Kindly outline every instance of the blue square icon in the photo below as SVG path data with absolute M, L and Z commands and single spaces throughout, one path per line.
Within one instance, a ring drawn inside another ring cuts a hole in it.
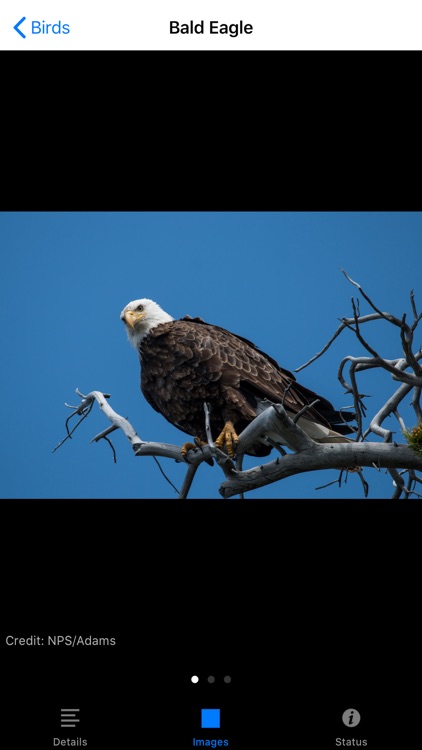
M 201 728 L 220 728 L 220 709 L 201 709 Z

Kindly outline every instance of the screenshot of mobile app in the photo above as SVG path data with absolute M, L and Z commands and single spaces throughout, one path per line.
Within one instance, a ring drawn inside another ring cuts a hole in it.
M 264 0 L 258 3 L 235 0 L 228 2 L 204 0 L 197 3 L 181 0 L 152 3 L 123 0 L 116 5 L 93 0 L 89 3 L 45 0 L 25 0 L 18 3 L 6 0 L 1 9 L 0 49 L 24 51 L 32 50 L 238 50 L 419 50 L 422 45 L 421 36 L 422 8 L 415 0 L 403 0 L 399 3 L 384 3 L 379 0 L 359 0 L 353 4 L 331 0 L 298 0 L 294 3 L 287 0 Z

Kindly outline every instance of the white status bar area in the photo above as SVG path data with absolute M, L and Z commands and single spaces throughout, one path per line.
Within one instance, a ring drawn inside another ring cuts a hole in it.
M 6 50 L 238 50 L 422 50 L 422 0 L 288 0 L 260 0 L 240 2 L 236 0 L 186 2 L 182 0 L 145 2 L 130 0 L 120 0 L 114 3 L 96 0 L 3 0 L 0 11 L 0 48 Z

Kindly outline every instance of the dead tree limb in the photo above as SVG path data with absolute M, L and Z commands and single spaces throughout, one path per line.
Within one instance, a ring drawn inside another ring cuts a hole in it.
M 286 444 L 296 452 L 271 461 L 266 464 L 243 471 L 234 471 L 233 462 L 221 451 L 223 457 L 217 456 L 225 477 L 219 489 L 221 496 L 227 498 L 250 491 L 299 473 L 327 469 L 340 469 L 365 466 L 381 468 L 422 470 L 422 455 L 418 455 L 409 446 L 383 443 L 358 443 L 336 444 L 332 443 L 320 444 L 313 441 L 286 413 L 283 407 L 277 404 L 261 413 L 239 436 L 238 451 L 244 453 L 260 436 L 264 437 L 268 432 L 281 434 Z M 79 409 L 91 399 L 95 399 L 115 429 L 121 429 L 129 440 L 136 456 L 163 456 L 181 462 L 180 446 L 162 443 L 142 441 L 128 420 L 116 413 L 105 400 L 101 392 L 93 391 L 86 396 L 82 396 L 83 401 Z M 188 451 L 189 465 L 179 499 L 186 498 L 199 465 L 216 452 L 209 446 L 203 446 L 199 451 Z M 113 428 L 109 428 L 95 437 L 99 439 Z M 402 488 L 405 482 L 399 482 Z
M 401 318 L 381 310 L 354 280 L 343 271 L 348 281 L 358 289 L 373 312 L 361 316 L 359 300 L 352 299 L 353 316 L 341 318 L 341 324 L 324 348 L 295 372 L 302 369 L 321 357 L 344 330 L 351 331 L 365 351 L 364 355 L 346 355 L 340 362 L 338 379 L 348 394 L 352 395 L 357 421 L 355 440 L 344 443 L 316 443 L 297 424 L 300 414 L 294 420 L 290 419 L 282 405 L 268 403 L 268 408 L 255 418 L 239 436 L 236 454 L 236 466 L 227 454 L 216 447 L 211 434 L 208 406 L 204 404 L 204 419 L 208 444 L 189 451 L 186 457 L 187 470 L 179 497 L 187 497 L 200 464 L 214 458 L 224 475 L 219 491 L 222 497 L 227 498 L 257 489 L 295 474 L 328 469 L 338 469 L 341 477 L 344 471 L 366 467 L 389 472 L 393 483 L 393 497 L 422 497 L 415 489 L 422 481 L 418 472 L 422 472 L 422 411 L 420 401 L 422 385 L 422 349 L 413 352 L 414 334 L 422 317 L 417 311 L 413 290 L 410 295 L 413 323 L 409 326 L 404 313 Z M 87 417 L 96 401 L 111 424 L 90 441 L 109 440 L 109 435 L 120 428 L 130 442 L 135 456 L 161 456 L 180 462 L 184 461 L 179 445 L 144 441 L 129 422 L 110 407 L 108 394 L 93 390 L 86 396 L 76 390 L 81 402 L 66 421 L 67 435 L 54 450 L 70 439 L 81 421 Z M 358 384 L 364 373 L 371 369 L 378 369 L 400 385 L 364 426 L 367 410 Z M 369 342 L 366 335 L 367 325 L 382 320 L 400 330 L 401 356 L 388 360 Z M 281 452 L 276 459 L 246 470 L 242 466 L 243 457 L 259 439 Z M 418 425 L 409 431 L 401 411 L 404 399 L 411 394 L 411 406 Z M 396 420 L 397 430 L 384 427 L 384 421 L 391 416 Z M 74 416 L 81 417 L 73 429 L 69 430 L 69 422 Z M 407 443 L 397 443 L 394 438 L 396 434 L 405 436 Z M 371 434 L 384 442 L 368 441 Z M 367 484 L 360 473 L 365 495 Z M 274 441 L 274 435 L 280 435 L 280 445 Z M 281 444 L 293 452 L 287 454 Z M 345 374 L 346 365 L 349 369 L 347 380 Z
M 407 445 L 398 445 L 370 442 L 372 443 L 328 444 L 323 445 L 315 443 L 312 450 L 304 450 L 272 461 L 264 465 L 241 472 L 235 478 L 224 481 L 219 490 L 223 497 L 228 498 L 243 492 L 261 488 L 266 485 L 297 474 L 312 471 L 331 469 L 342 469 L 346 467 L 366 467 L 389 468 L 394 469 L 398 466 L 404 469 L 422 470 L 422 457 L 417 457 L 414 451 Z

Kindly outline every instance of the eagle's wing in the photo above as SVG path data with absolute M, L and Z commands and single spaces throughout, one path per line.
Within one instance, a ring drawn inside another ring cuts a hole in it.
M 264 400 L 282 404 L 291 414 L 296 414 L 303 408 L 319 398 L 318 406 L 307 409 L 302 418 L 336 429 L 344 435 L 352 431 L 345 423 L 354 417 L 350 414 L 340 415 L 331 403 L 298 383 L 291 372 L 279 366 L 277 362 L 250 341 L 220 327 L 209 324 L 201 320 L 188 317 L 157 325 L 143 341 L 140 353 L 142 366 L 141 385 L 144 396 L 150 405 L 176 426 L 190 434 L 202 435 L 203 431 L 203 403 L 210 400 L 214 405 L 214 418 L 232 419 L 231 412 L 246 425 L 256 416 Z
M 197 325 L 198 337 L 202 350 L 212 352 L 212 358 L 221 373 L 220 383 L 228 388 L 239 389 L 250 403 L 262 398 L 283 405 L 289 412 L 296 414 L 306 406 L 318 399 L 318 404 L 304 412 L 303 418 L 333 427 L 344 435 L 352 431 L 346 423 L 354 418 L 354 414 L 346 413 L 341 415 L 328 400 L 298 383 L 293 373 L 283 368 L 271 357 L 259 349 L 254 343 L 223 328 L 211 325 L 197 318 L 192 320 Z M 201 327 L 205 333 L 200 335 Z

